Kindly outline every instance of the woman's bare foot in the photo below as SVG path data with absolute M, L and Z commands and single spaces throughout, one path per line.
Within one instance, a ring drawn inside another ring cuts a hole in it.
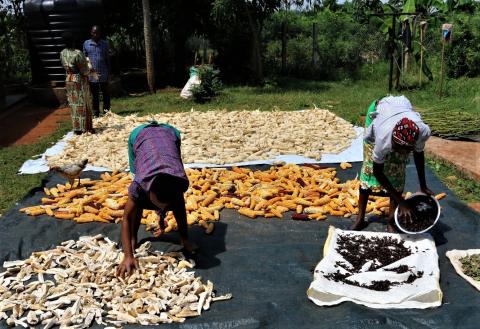
M 393 217 L 389 217 L 387 221 L 387 232 L 390 233 L 399 233 L 399 231 L 395 223 L 395 221 Z
M 198 246 L 194 243 L 189 240 L 185 239 L 186 240 L 182 240 L 181 242 L 184 250 L 189 253 L 194 253 L 198 250 Z
M 388 223 L 387 226 L 387 232 L 390 233 L 399 233 L 399 232 L 395 224 L 392 224 Z
M 159 219 L 157 223 L 157 227 L 155 229 L 154 227 L 153 233 L 154 237 L 159 237 L 164 231 L 166 226 L 168 226 L 168 222 L 165 218 L 163 221 L 163 225 L 161 225 L 161 219 Z
M 352 230 L 356 231 L 360 231 L 367 227 L 368 226 L 368 222 L 364 220 L 356 220 L 350 227 L 349 229 Z
M 163 234 L 163 229 L 159 227 L 156 227 L 153 231 L 153 235 L 154 237 L 158 237 Z

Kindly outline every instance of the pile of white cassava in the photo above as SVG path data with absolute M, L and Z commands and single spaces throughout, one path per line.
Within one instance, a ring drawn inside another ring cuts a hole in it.
M 351 124 L 327 110 L 312 109 L 303 111 L 221 111 L 166 113 L 140 117 L 135 115 L 123 117 L 111 113 L 94 121 L 96 134 L 86 134 L 72 137 L 68 142 L 62 154 L 47 158 L 50 165 L 60 165 L 87 158 L 90 164 L 113 169 L 128 169 L 127 143 L 130 132 L 139 125 L 152 120 L 173 125 L 182 132 L 182 156 L 184 163 L 212 163 L 221 165 L 253 160 L 271 159 L 283 154 L 296 154 L 319 160 L 322 153 L 338 153 L 349 147 L 356 134 Z
M 194 265 L 179 253 L 171 253 L 165 254 L 149 250 L 150 244 L 146 243 L 136 250 L 136 255 L 140 269 L 126 279 L 116 277 L 117 267 L 123 256 L 114 242 L 101 235 L 80 237 L 78 241 L 70 240 L 51 250 L 35 252 L 27 260 L 11 261 L 3 264 L 6 271 L 0 274 L 0 320 L 5 319 L 9 326 L 34 327 L 41 324 L 46 329 L 58 325 L 62 328 L 86 328 L 95 323 L 105 325 L 109 324 L 119 326 L 127 323 L 131 324 L 152 325 L 161 323 L 182 322 L 188 317 L 199 316 L 203 310 L 208 310 L 212 301 L 230 299 L 231 295 L 215 297 L 213 293 L 213 284 L 209 281 L 205 284 L 189 270 Z

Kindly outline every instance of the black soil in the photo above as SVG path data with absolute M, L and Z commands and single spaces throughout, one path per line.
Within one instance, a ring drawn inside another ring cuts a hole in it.
M 343 273 L 338 270 L 334 273 L 324 274 L 325 278 L 334 281 L 378 291 L 387 291 L 393 286 L 404 284 L 409 284 L 422 277 L 424 273 L 420 271 L 414 272 L 414 270 L 406 265 L 401 265 L 387 270 L 399 273 L 411 273 L 405 282 L 392 282 L 388 280 L 373 281 L 368 285 L 364 284 L 348 279 L 349 276 L 361 272 L 368 262 L 369 263 L 367 271 L 374 271 L 411 255 L 412 251 L 406 246 L 403 241 L 390 237 L 374 237 L 370 238 L 360 235 L 351 235 L 347 234 L 338 236 L 336 250 L 351 266 L 343 262 L 336 262 L 334 267 L 340 267 L 348 273 Z
M 423 195 L 417 195 L 405 201 L 409 206 L 412 210 L 414 215 L 412 221 L 407 221 L 404 217 L 400 217 L 398 220 L 401 227 L 410 232 L 419 232 L 424 230 L 428 228 L 433 225 L 437 216 L 438 209 L 437 208 L 437 204 L 433 198 L 429 196 Z

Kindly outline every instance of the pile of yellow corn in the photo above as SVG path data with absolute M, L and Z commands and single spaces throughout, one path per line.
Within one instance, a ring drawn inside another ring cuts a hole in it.
M 264 171 L 235 167 L 230 170 L 220 168 L 187 169 L 190 186 L 185 195 L 188 225 L 199 224 L 209 233 L 214 229 L 211 221 L 220 220 L 220 211 L 224 208 L 236 208 L 240 214 L 251 218 L 260 217 L 273 217 L 282 218 L 286 212 L 293 210 L 292 219 L 308 219 L 323 220 L 329 215 L 348 217 L 358 212 L 357 204 L 359 184 L 359 180 L 349 180 L 342 183 L 336 176 L 336 168 L 324 168 L 314 165 L 305 166 L 291 165 L 273 166 L 268 170 Z M 19 209 L 29 215 L 48 215 L 61 219 L 69 219 L 80 223 L 96 221 L 101 222 L 117 222 L 122 219 L 124 207 L 128 198 L 128 187 L 131 182 L 131 176 L 125 172 L 101 173 L 101 180 L 80 179 L 80 186 L 60 185 L 44 189 L 46 196 L 41 199 L 42 205 Z M 389 198 L 371 196 L 365 212 L 379 215 L 388 213 Z M 155 211 L 143 210 L 142 222 L 151 228 L 157 226 L 159 218 Z M 170 211 L 165 218 L 168 223 L 165 232 L 176 229 L 176 223 Z M 437 195 L 437 199 L 443 198 L 445 193 Z M 341 166 L 348 169 L 349 163 Z

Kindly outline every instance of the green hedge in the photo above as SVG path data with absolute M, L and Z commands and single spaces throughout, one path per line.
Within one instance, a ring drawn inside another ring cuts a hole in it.
M 453 36 L 451 45 L 447 46 L 446 51 L 447 75 L 452 78 L 456 78 L 464 76 L 474 77 L 480 75 L 480 11 L 477 11 L 471 15 L 460 13 L 454 15 L 450 18 L 454 25 L 453 30 Z
M 293 12 L 276 12 L 267 21 L 264 29 L 265 51 L 265 68 L 268 74 L 279 74 L 281 70 L 281 55 L 282 21 L 287 23 L 287 74 L 293 76 L 304 78 L 329 79 L 335 79 L 356 76 L 363 60 L 370 57 L 378 58 L 383 56 L 384 52 L 383 35 L 370 26 L 356 22 L 351 15 L 344 12 L 333 12 L 328 9 L 309 15 Z M 316 65 L 312 65 L 312 23 L 316 23 L 318 60 Z

